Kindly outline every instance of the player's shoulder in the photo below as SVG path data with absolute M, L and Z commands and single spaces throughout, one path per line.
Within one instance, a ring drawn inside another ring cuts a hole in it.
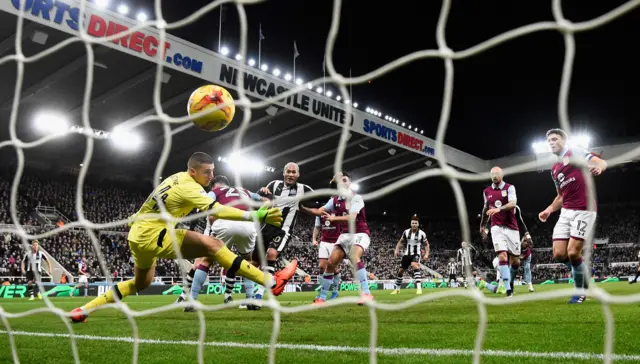
M 314 190 L 309 185 L 301 183 L 296 183 L 298 184 L 298 188 L 302 188 L 303 190 L 303 192 L 311 192 Z

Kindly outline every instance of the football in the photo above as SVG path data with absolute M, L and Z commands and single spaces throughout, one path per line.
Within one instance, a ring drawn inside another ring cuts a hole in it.
M 229 125 L 233 119 L 235 112 L 234 100 L 230 93 L 223 87 L 216 85 L 204 85 L 195 90 L 189 98 L 187 110 L 189 115 L 196 126 L 203 130 L 211 132 L 216 131 L 220 131 Z

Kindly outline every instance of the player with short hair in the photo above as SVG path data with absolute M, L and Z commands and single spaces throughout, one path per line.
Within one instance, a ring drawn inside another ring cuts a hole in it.
M 70 296 L 73 296 L 73 292 L 84 284 L 84 297 L 87 297 L 88 291 L 88 277 L 89 277 L 87 261 L 85 257 L 82 257 L 78 264 L 78 282 L 70 292 Z
M 321 216 L 316 216 L 314 229 L 313 232 L 313 244 L 318 247 L 319 267 L 321 272 L 325 271 L 329 257 L 334 249 L 336 243 L 344 228 L 344 224 L 330 221 L 325 215 Z M 333 288 L 332 293 L 329 299 L 336 299 L 339 295 L 339 287 L 341 279 L 340 267 L 338 266 L 334 272 L 333 281 Z M 324 283 L 322 274 L 320 277 L 320 284 Z
M 351 233 L 347 231 L 341 233 L 329 258 L 323 276 L 322 289 L 319 296 L 315 301 L 317 305 L 325 302 L 336 269 L 345 257 L 349 258 L 356 267 L 356 278 L 360 283 L 362 294 L 357 305 L 363 305 L 365 301 L 374 300 L 368 286 L 367 273 L 363 262 L 361 258 L 370 245 L 370 232 L 367 224 L 364 201 L 361 195 L 351 191 L 349 196 L 344 197 L 338 195 L 332 196 L 324 206 L 318 209 L 308 209 L 311 213 L 317 216 L 323 216 L 331 222 L 343 223 L 347 224 L 352 220 L 355 224 L 355 232 Z M 340 189 L 350 191 L 351 181 L 350 175 L 344 171 L 336 174 L 333 179 Z
M 594 210 L 589 210 L 588 203 L 588 193 L 585 179 L 580 168 L 571 162 L 572 157 L 586 160 L 590 173 L 596 177 L 606 170 L 608 164 L 604 160 L 586 151 L 572 148 L 567 145 L 567 135 L 562 129 L 551 129 L 546 134 L 547 141 L 553 153 L 558 157 L 559 161 L 552 166 L 551 173 L 557 191 L 557 195 L 554 200 L 546 209 L 539 213 L 540 222 L 546 222 L 550 215 L 556 211 L 561 210 L 560 216 L 554 228 L 553 235 L 553 251 L 554 259 L 567 265 L 572 271 L 575 287 L 579 289 L 588 289 L 588 274 L 582 256 L 584 240 L 593 231 L 597 214 L 594 200 Z M 568 303 L 575 304 L 583 303 L 587 296 L 582 295 L 574 295 Z
M 426 234 L 423 230 L 419 229 L 419 219 L 417 215 L 413 215 L 410 224 L 410 228 L 405 230 L 402 235 L 395 248 L 394 257 L 398 258 L 401 249 L 404 245 L 404 251 L 401 262 L 401 265 L 398 271 L 394 290 L 390 293 L 393 295 L 400 293 L 404 272 L 411 266 L 413 271 L 414 279 L 417 289 L 415 294 L 422 294 L 421 279 L 422 281 L 422 273 L 420 265 L 420 261 L 422 253 L 422 246 L 424 243 L 425 249 L 424 259 L 428 261 L 429 253 L 429 243 L 427 239 Z
M 134 261 L 134 278 L 117 284 L 109 291 L 81 307 L 73 310 L 72 322 L 84 322 L 90 310 L 125 297 L 131 294 L 141 291 L 149 286 L 153 280 L 156 259 L 177 259 L 176 247 L 185 259 L 204 257 L 212 258 L 229 271 L 246 277 L 259 284 L 269 285 L 274 295 L 282 294 L 286 284 L 294 274 L 297 264 L 295 260 L 285 269 L 276 273 L 273 278 L 230 251 L 220 239 L 183 229 L 175 229 L 176 222 L 167 222 L 161 218 L 146 218 L 133 220 L 128 235 L 128 241 Z M 213 178 L 214 164 L 210 155 L 198 152 L 191 156 L 187 164 L 187 171 L 177 173 L 165 179 L 158 185 L 133 217 L 159 213 L 163 210 L 174 218 L 183 218 L 195 208 L 204 211 L 209 211 L 215 218 L 239 221 L 259 221 L 278 226 L 282 223 L 281 211 L 277 208 L 268 209 L 264 206 L 256 211 L 250 212 L 223 205 L 208 196 L 203 187 L 208 186 Z
M 26 253 L 25 254 L 21 262 L 21 272 L 26 275 L 27 285 L 27 291 L 30 296 L 29 300 L 34 300 L 34 294 L 38 299 L 42 298 L 39 292 L 39 288 L 37 284 L 37 278 L 35 274 L 36 270 L 40 275 L 43 270 L 42 265 L 43 261 L 47 263 L 47 267 L 46 272 L 51 272 L 51 266 L 45 254 L 40 249 L 38 240 L 34 240 L 31 245 L 31 251 Z
M 283 179 L 271 181 L 267 186 L 261 188 L 258 192 L 262 195 L 271 198 L 274 206 L 280 208 L 282 212 L 283 223 L 281 227 L 276 227 L 269 225 L 264 225 L 260 232 L 263 238 L 266 250 L 266 259 L 267 263 L 266 270 L 270 273 L 275 271 L 280 253 L 285 249 L 293 233 L 301 206 L 310 208 L 317 207 L 313 202 L 309 201 L 293 200 L 283 201 L 283 199 L 296 197 L 301 198 L 306 194 L 313 192 L 313 189 L 307 185 L 297 182 L 300 175 L 300 170 L 298 165 L 293 162 L 288 162 L 283 169 Z M 254 261 L 260 262 L 260 258 L 258 255 L 259 250 L 255 249 L 253 257 Z M 261 287 L 256 295 L 256 299 L 262 299 L 263 291 Z
M 483 196 L 484 204 L 480 226 L 480 233 L 486 240 L 486 234 L 484 226 L 485 214 L 491 221 L 491 233 L 493 245 L 499 259 L 499 267 L 501 277 L 505 284 L 507 297 L 513 296 L 513 291 L 511 287 L 511 271 L 510 264 L 514 266 L 519 263 L 518 259 L 521 251 L 519 229 L 514 210 L 517 203 L 517 199 L 515 186 L 507 183 L 502 179 L 504 175 L 502 169 L 496 166 L 491 169 L 490 173 L 492 184 L 483 191 Z
M 223 241 L 228 249 L 234 247 L 240 257 L 250 261 L 255 245 L 257 234 L 253 221 L 237 221 L 218 219 L 212 216 L 208 216 L 204 234 L 215 237 Z M 220 204 L 234 207 L 243 211 L 248 211 L 249 207 L 240 201 L 243 197 L 256 201 L 265 201 L 259 195 L 243 188 L 237 187 L 231 187 L 227 177 L 218 174 L 212 182 L 212 190 L 206 194 Z M 212 261 L 207 257 L 202 257 L 195 262 L 188 275 L 193 277 L 190 289 L 190 296 L 195 300 L 198 296 L 201 288 L 207 278 Z M 227 272 L 225 279 L 225 288 L 224 303 L 233 302 L 232 293 L 236 278 L 234 272 Z M 245 278 L 245 287 L 247 298 L 253 299 L 253 282 Z M 186 297 L 186 289 L 183 289 L 183 293 L 176 302 L 182 302 Z M 193 306 L 185 307 L 186 312 L 194 311 Z

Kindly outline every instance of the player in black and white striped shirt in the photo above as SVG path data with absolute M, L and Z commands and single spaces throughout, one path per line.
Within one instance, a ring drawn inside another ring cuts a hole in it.
M 307 185 L 297 182 L 300 175 L 299 167 L 296 163 L 290 162 L 285 165 L 283 172 L 283 180 L 275 180 L 270 182 L 267 186 L 260 189 L 260 194 L 271 199 L 273 206 L 281 208 L 283 221 L 281 228 L 265 224 L 261 231 L 266 250 L 267 271 L 272 274 L 275 272 L 278 256 L 284 250 L 292 235 L 301 207 L 302 206 L 312 208 L 317 207 L 312 201 L 298 201 L 294 200 L 286 201 L 278 201 L 288 197 L 301 197 L 313 191 L 313 189 Z M 260 262 L 259 249 L 254 250 L 253 261 Z M 256 299 L 262 298 L 263 287 L 260 287 Z
M 473 257 L 476 251 L 474 247 L 466 242 L 462 242 L 461 247 L 457 252 L 456 262 L 462 267 L 462 275 L 466 277 L 467 266 L 471 272 L 473 272 Z M 464 283 L 464 287 L 467 288 L 469 284 L 465 278 Z
M 449 258 L 451 259 L 447 265 L 447 272 L 449 276 L 449 283 L 451 288 L 453 288 L 453 284 L 456 282 L 457 270 L 457 265 L 453 258 Z
M 35 239 L 32 243 L 31 250 L 24 255 L 21 264 L 21 271 L 26 277 L 28 290 L 27 290 L 30 296 L 29 300 L 34 300 L 34 295 L 41 299 L 38 287 L 36 283 L 36 278 L 35 272 L 42 273 L 42 265 L 43 261 L 47 263 L 47 267 L 46 272 L 50 272 L 51 268 L 44 253 L 39 248 L 39 243 Z
M 401 266 L 398 272 L 395 287 L 391 294 L 399 294 L 401 287 L 403 275 L 409 266 L 413 268 L 414 279 L 417 289 L 416 294 L 422 294 L 421 284 L 422 276 L 420 265 L 420 260 L 422 252 L 422 247 L 424 243 L 425 251 L 424 259 L 427 260 L 429 256 L 429 244 L 425 232 L 419 229 L 419 220 L 417 215 L 414 215 L 411 220 L 411 228 L 405 230 L 397 244 L 395 251 L 395 257 L 399 256 L 400 249 L 404 244 L 404 253 L 401 262 Z

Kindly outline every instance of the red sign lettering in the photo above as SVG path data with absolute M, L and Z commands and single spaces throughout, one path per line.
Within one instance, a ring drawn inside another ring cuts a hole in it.
M 423 147 L 423 141 L 417 138 L 410 135 L 399 132 L 398 135 L 398 143 L 400 144 L 419 151 L 422 151 Z
M 154 35 L 147 35 L 141 32 L 134 32 L 134 33 L 112 40 L 113 43 L 132 50 L 139 53 L 144 52 L 147 56 L 152 57 L 157 55 L 159 41 Z M 107 22 L 101 17 L 95 14 L 91 16 L 88 27 L 87 33 L 95 37 L 109 37 L 115 34 L 128 31 L 128 27 L 112 21 Z M 165 46 L 163 52 L 163 57 L 165 56 L 166 50 L 170 48 L 170 43 L 165 41 Z

